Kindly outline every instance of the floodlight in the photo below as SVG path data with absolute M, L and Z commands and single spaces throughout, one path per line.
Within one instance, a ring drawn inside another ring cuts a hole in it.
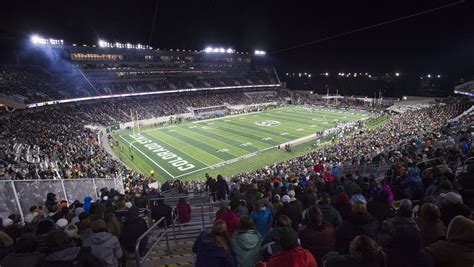
M 326 71 L 325 76 L 329 76 L 329 73 L 327 72 Z
M 207 53 L 209 53 L 213 52 L 213 48 L 211 47 L 206 47 L 204 51 Z
M 431 75 L 429 74 L 426 76 L 429 78 L 431 78 Z
M 219 48 L 213 48 L 213 52 L 216 53 L 220 52 L 219 51 Z
M 106 42 L 103 40 L 99 40 L 98 43 L 99 47 L 106 47 L 107 46 L 107 42 Z
M 219 47 L 219 52 L 221 53 L 225 53 L 225 49 L 221 47 L 220 49 Z
M 225 51 L 230 54 L 231 53 L 233 53 L 233 50 L 230 48 L 229 48 Z
M 308 74 L 308 77 L 311 78 L 311 74 Z
M 396 77 L 400 76 L 400 73 L 396 72 L 398 73 L 395 73 L 395 76 L 398 76 Z
M 441 74 L 440 76 L 438 73 L 437 78 L 441 78 Z

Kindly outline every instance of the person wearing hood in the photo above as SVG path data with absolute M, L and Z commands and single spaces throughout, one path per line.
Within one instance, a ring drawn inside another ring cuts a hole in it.
M 435 205 L 431 203 L 424 203 L 421 208 L 419 217 L 417 221 L 423 240 L 423 243 L 425 247 L 430 245 L 438 240 L 443 239 L 446 233 L 446 228 L 441 220 L 441 216 L 439 208 Z
M 240 219 L 239 226 L 236 233 L 235 237 L 231 240 L 231 244 L 236 260 L 238 267 L 255 266 L 259 262 L 260 256 L 260 251 L 262 243 L 262 239 L 256 230 L 255 225 L 251 218 L 247 216 L 242 216 Z
M 433 257 L 435 266 L 440 267 L 449 267 L 453 266 L 460 267 L 472 267 L 474 262 L 474 221 L 460 215 L 455 217 L 454 217 L 448 227 L 446 235 L 446 240 L 439 240 L 428 247 L 427 250 Z
M 353 208 L 352 215 L 339 226 L 336 230 L 336 250 L 343 254 L 348 254 L 350 242 L 358 235 L 363 234 L 373 239 L 376 239 L 379 226 L 378 221 L 368 213 L 365 204 L 361 203 L 356 203 Z
M 471 210 L 463 202 L 462 196 L 454 192 L 450 192 L 446 193 L 441 193 L 439 197 L 441 215 L 441 219 L 445 225 L 449 225 L 452 219 L 458 215 L 461 215 L 466 217 L 470 217 Z
M 92 198 L 90 196 L 86 196 L 84 200 L 84 206 L 83 204 L 84 213 L 85 211 L 88 215 L 89 214 L 91 210 Z
M 47 198 L 45 202 L 45 207 L 46 207 L 48 212 L 51 213 L 53 213 L 57 211 L 59 207 L 58 208 L 58 203 L 56 199 L 56 194 L 49 192 L 51 193 L 47 193 Z
M 0 264 L 3 267 L 32 266 L 36 266 L 40 262 L 44 255 L 36 251 L 37 241 L 33 233 L 26 233 L 21 236 L 18 240 L 15 246 L 14 252 L 3 259 Z
M 197 238 L 192 248 L 193 253 L 197 254 L 195 264 L 196 267 L 235 267 L 236 265 L 235 259 L 231 248 L 229 235 L 226 224 L 223 220 L 216 220 L 210 233 L 205 231 L 202 232 Z
M 385 220 L 389 219 L 389 218 L 393 217 L 394 213 L 391 206 L 390 207 L 389 198 L 389 193 L 386 191 L 380 191 L 376 197 L 368 202 L 367 205 L 367 209 L 369 213 L 381 223 Z
M 125 250 L 130 253 L 134 253 L 135 249 L 135 244 L 138 238 L 144 233 L 148 230 L 147 224 L 143 218 L 139 217 L 139 210 L 136 206 L 132 206 L 127 212 L 126 218 L 123 227 L 124 231 L 122 231 L 121 240 Z M 142 254 L 146 248 L 147 238 L 143 238 L 140 244 L 139 249 Z
M 88 267 L 103 267 L 103 265 L 99 259 L 91 252 L 91 248 L 87 247 L 76 247 L 72 245 L 72 241 L 67 235 L 64 231 L 56 230 L 49 233 L 47 239 L 48 249 L 48 253 L 36 267 L 67 267 L 71 266 Z
M 405 224 L 406 225 L 401 225 L 395 228 L 392 238 L 388 243 L 385 249 L 387 257 L 387 267 L 421 266 L 430 267 L 434 266 L 432 256 L 423 250 L 423 242 L 422 237 L 418 230 L 411 225 Z M 457 265 L 452 265 L 457 267 Z
M 105 221 L 101 219 L 97 219 L 91 223 L 91 225 L 93 232 L 89 238 L 83 241 L 83 247 L 89 247 L 92 249 L 92 253 L 98 258 L 100 259 L 104 266 L 109 267 L 116 267 L 119 265 L 119 261 L 123 254 L 121 246 L 119 241 L 116 236 L 113 235 L 107 231 L 107 227 Z

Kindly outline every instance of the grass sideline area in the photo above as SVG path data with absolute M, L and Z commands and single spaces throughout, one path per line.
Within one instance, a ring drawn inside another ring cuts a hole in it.
M 321 145 L 325 144 L 327 140 L 311 140 L 294 146 L 291 154 L 276 147 L 280 144 L 313 134 L 328 128 L 334 127 L 334 123 L 357 120 L 368 117 L 367 113 L 327 109 L 317 109 L 309 111 L 301 106 L 292 106 L 267 110 L 262 112 L 237 115 L 199 121 L 187 122 L 179 124 L 155 128 L 149 127 L 135 134 L 130 130 L 119 130 L 114 133 L 114 138 L 120 143 L 119 147 L 113 146 L 114 151 L 129 167 L 148 176 L 153 171 L 158 182 L 163 182 L 167 179 L 174 178 L 185 180 L 203 180 L 206 172 L 212 175 L 221 174 L 225 176 L 230 176 L 254 170 L 275 163 L 303 155 L 318 149 L 317 142 Z

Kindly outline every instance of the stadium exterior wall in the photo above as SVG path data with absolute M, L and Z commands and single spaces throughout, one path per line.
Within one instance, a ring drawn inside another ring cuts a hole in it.
M 97 178 L 65 179 L 49 180 L 4 180 L 0 181 L 0 212 L 0 217 L 7 218 L 11 213 L 19 214 L 24 222 L 24 216 L 28 215 L 30 206 L 44 206 L 46 198 L 46 194 L 50 192 L 56 194 L 58 201 L 67 200 L 69 204 L 76 200 L 83 201 L 86 196 L 90 196 L 95 202 L 100 196 L 100 189 L 106 187 L 109 189 L 114 189 L 121 193 L 124 193 L 123 181 L 121 177 L 113 179 Z

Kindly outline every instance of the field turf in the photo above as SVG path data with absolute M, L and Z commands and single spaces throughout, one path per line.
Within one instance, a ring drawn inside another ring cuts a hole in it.
M 303 137 L 311 135 L 321 130 L 333 127 L 335 122 L 351 121 L 363 118 L 368 114 L 330 109 L 318 109 L 311 112 L 300 106 L 292 106 L 267 110 L 262 112 L 223 117 L 215 119 L 189 122 L 163 127 L 143 129 L 139 132 L 135 129 L 135 133 L 130 130 L 117 131 L 114 136 L 122 148 L 115 147 L 114 151 L 128 166 L 137 171 L 148 175 L 153 172 L 157 180 L 161 182 L 170 178 L 202 180 L 206 172 L 213 174 L 234 175 L 255 169 L 309 152 L 307 149 L 314 149 L 314 146 L 295 146 L 292 152 L 288 153 L 276 148 L 280 144 Z M 315 139 L 310 144 L 316 144 Z

